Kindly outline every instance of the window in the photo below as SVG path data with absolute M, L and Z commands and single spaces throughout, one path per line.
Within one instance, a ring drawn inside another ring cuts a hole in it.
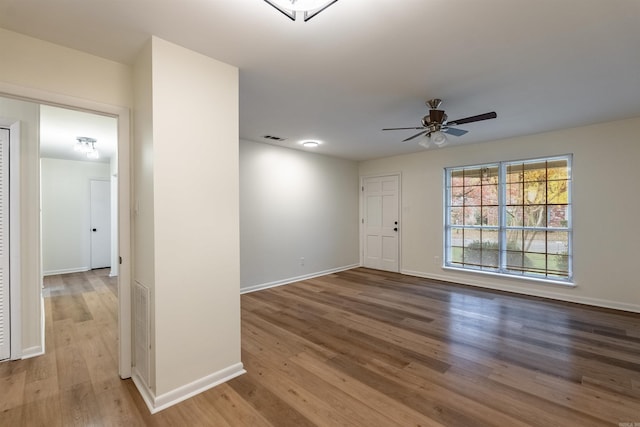
M 572 278 L 571 255 L 571 156 L 558 157 L 521 161 L 513 161 L 445 169 L 446 176 L 445 249 L 445 265 L 451 267 L 569 282 Z

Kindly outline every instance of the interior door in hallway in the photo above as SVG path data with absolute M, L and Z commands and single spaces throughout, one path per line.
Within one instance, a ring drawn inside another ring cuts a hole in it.
M 371 268 L 396 272 L 399 272 L 399 175 L 390 175 L 388 176 L 368 177 L 363 180 L 363 226 L 364 266 Z
M 10 306 L 9 281 L 10 277 L 9 270 L 9 172 L 9 130 L 4 128 L 0 128 L 0 360 L 9 359 L 11 355 L 10 350 Z
M 103 180 L 90 180 L 90 196 L 91 234 L 91 269 L 110 267 L 111 261 L 111 222 L 110 217 L 111 213 L 110 204 L 110 182 Z

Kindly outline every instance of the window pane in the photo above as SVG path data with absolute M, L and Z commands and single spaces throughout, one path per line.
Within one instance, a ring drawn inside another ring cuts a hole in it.
M 569 233 L 564 231 L 556 231 L 552 232 L 547 232 L 547 252 L 551 254 L 556 254 L 567 255 L 569 246 Z
M 480 206 L 482 203 L 482 193 L 481 186 L 471 186 L 469 187 L 465 187 L 465 191 L 464 195 L 465 199 L 465 205 L 471 205 Z
M 465 169 L 464 172 L 464 185 L 467 186 L 476 186 L 481 184 L 481 171 L 480 167 L 475 169 Z
M 482 214 L 481 216 L 482 208 L 479 206 L 475 206 L 471 207 L 464 207 L 464 225 L 482 225 Z
M 547 168 L 548 176 L 548 180 L 568 179 L 569 177 L 568 163 L 566 159 L 561 159 L 557 160 L 548 162 Z
M 524 257 L 524 267 L 526 271 L 530 273 L 543 274 L 546 272 L 546 255 L 543 253 L 537 253 L 525 252 Z
M 524 226 L 533 227 L 546 227 L 546 205 L 538 205 L 534 206 L 524 206 Z
M 507 251 L 506 256 L 506 268 L 513 271 L 518 272 L 522 272 L 524 263 L 523 256 L 524 256 L 523 252 L 517 252 Z
M 462 255 L 462 248 L 464 245 L 463 237 L 464 233 L 464 229 L 460 228 L 454 228 L 452 227 L 449 232 L 450 233 L 449 238 L 450 244 L 453 249 L 460 248 L 460 258 Z M 462 260 L 462 258 L 459 259 Z
M 499 195 L 498 185 L 482 185 L 482 205 L 498 205 L 498 193 Z
M 568 203 L 568 180 L 561 180 L 559 181 L 549 181 L 547 184 L 547 199 L 548 203 L 560 204 L 564 204 Z
M 453 206 L 462 206 L 464 203 L 464 188 L 462 187 L 455 187 L 451 189 L 451 194 L 450 205 Z
M 567 277 L 569 273 L 568 268 L 569 263 L 569 259 L 568 255 L 547 255 L 547 263 L 550 276 L 551 275 L 561 277 Z
M 554 206 L 549 206 L 548 211 L 548 227 L 568 227 L 568 205 L 556 205 Z
M 514 183 L 512 184 L 507 184 L 506 189 L 506 203 L 509 205 L 520 205 L 524 204 L 523 195 L 523 189 L 522 184 L 518 183 Z
M 523 226 L 523 216 L 524 208 L 521 206 L 506 206 L 506 226 Z
M 451 225 L 463 225 L 463 208 L 461 207 L 452 207 L 451 206 L 450 211 L 449 221 Z
M 481 266 L 481 233 L 479 229 L 466 229 L 464 235 L 464 247 L 463 262 L 468 265 L 473 266 Z
M 524 198 L 525 204 L 533 204 L 531 205 L 545 204 L 547 203 L 546 188 L 546 183 L 534 182 L 525 183 L 524 192 Z
M 499 208 L 496 206 L 491 206 L 487 207 L 483 207 L 482 210 L 483 225 L 495 226 L 499 226 Z
M 524 173 L 524 182 L 545 182 L 547 178 L 546 162 L 542 163 L 527 163 L 523 165 Z
M 511 164 L 507 165 L 507 169 L 506 174 L 507 183 L 513 183 L 522 182 L 523 178 L 523 164 Z
M 523 251 L 524 247 L 523 236 L 523 230 L 509 230 L 506 232 L 507 240 L 507 249 L 513 251 Z
M 546 232 L 542 231 L 524 230 L 523 233 L 524 248 L 525 252 L 529 252 L 546 253 Z

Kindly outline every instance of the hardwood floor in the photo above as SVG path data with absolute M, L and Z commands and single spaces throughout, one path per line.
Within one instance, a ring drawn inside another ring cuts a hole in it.
M 45 284 L 47 354 L 36 358 L 0 364 L 0 426 L 87 426 L 91 425 L 214 426 L 561 426 L 640 426 L 640 315 L 511 295 L 360 268 L 242 296 L 242 358 L 248 373 L 152 416 L 148 411 L 130 380 L 122 381 L 117 377 L 116 284 L 102 271 L 47 277 Z

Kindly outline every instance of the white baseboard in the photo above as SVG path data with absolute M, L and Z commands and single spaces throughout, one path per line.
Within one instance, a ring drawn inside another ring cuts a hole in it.
M 45 354 L 44 348 L 41 346 L 34 346 L 23 350 L 21 355 L 20 358 L 22 359 L 26 359 L 43 355 Z
M 91 269 L 88 267 L 79 267 L 77 268 L 62 269 L 56 270 L 51 270 L 45 271 L 43 272 L 43 276 L 47 276 L 65 274 L 84 272 L 88 271 Z
M 226 368 L 161 395 L 155 396 L 152 390 L 150 390 L 139 376 L 136 370 L 133 371 L 132 379 L 151 413 L 154 414 L 176 404 L 245 373 L 242 363 L 237 363 Z
M 585 297 L 576 295 L 572 296 L 558 293 L 544 289 L 533 290 L 530 288 L 524 289 L 506 284 L 497 285 L 493 283 L 475 280 L 463 279 L 459 277 L 454 278 L 444 275 L 426 273 L 408 270 L 402 270 L 401 273 L 406 275 L 460 284 L 514 293 L 545 298 L 562 301 L 588 305 L 625 311 L 640 313 L 640 306 L 638 305 L 615 301 Z
M 293 283 L 305 280 L 330 274 L 348 270 L 355 268 L 360 267 L 360 264 L 354 264 L 350 265 L 304 275 L 280 280 L 246 287 L 241 287 L 240 292 L 242 294 L 253 292 L 275 287 Z

